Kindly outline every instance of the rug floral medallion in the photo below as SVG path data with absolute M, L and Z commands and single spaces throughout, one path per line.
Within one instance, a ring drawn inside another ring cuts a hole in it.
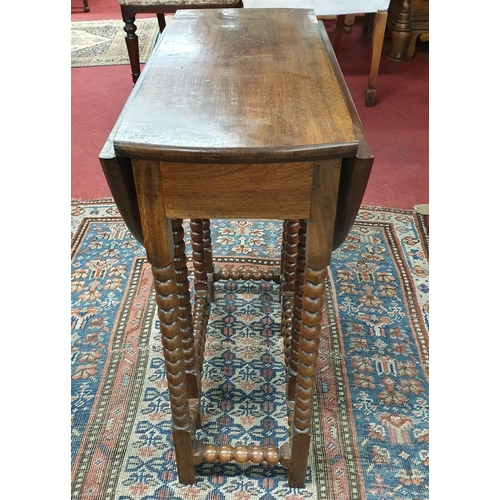
M 363 206 L 345 243 L 333 253 L 328 277 L 317 373 L 311 448 L 305 489 L 290 489 L 287 484 L 287 471 L 280 465 L 203 463 L 198 467 L 195 485 L 178 484 L 170 420 L 170 409 L 150 265 L 140 244 L 132 237 L 111 200 L 72 203 L 72 293 L 71 334 L 72 498 L 134 500 L 173 499 L 247 500 L 256 499 L 422 500 L 428 497 L 428 236 L 421 217 L 408 211 Z M 271 281 L 217 281 L 207 334 L 202 389 L 202 427 L 197 432 L 197 439 L 218 444 L 279 446 L 288 439 L 278 285 Z M 215 260 L 225 266 L 279 267 L 282 222 L 277 221 L 213 220 L 212 237 Z M 187 243 L 190 227 L 185 223 Z

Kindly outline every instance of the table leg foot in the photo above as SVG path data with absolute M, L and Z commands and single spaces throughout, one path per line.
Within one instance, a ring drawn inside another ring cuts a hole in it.
M 368 107 L 372 107 L 375 105 L 376 97 L 376 89 L 373 89 L 367 88 L 365 92 L 365 106 Z
M 305 481 L 307 472 L 307 468 L 310 440 L 310 435 L 306 434 L 295 434 L 293 438 L 291 450 L 291 455 L 290 466 L 288 474 L 288 485 L 292 488 L 301 488 L 305 487 Z

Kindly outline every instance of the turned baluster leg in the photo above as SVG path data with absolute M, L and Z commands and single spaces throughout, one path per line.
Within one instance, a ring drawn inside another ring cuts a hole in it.
M 186 368 L 186 379 L 188 394 L 188 398 L 196 399 L 200 397 L 200 374 L 197 366 L 195 352 L 193 332 L 193 323 L 187 264 L 185 251 L 183 219 L 172 219 L 172 228 L 174 247 L 174 257 L 175 275 L 178 303 L 180 330 L 184 352 L 184 357 Z
M 165 17 L 164 13 L 157 13 L 156 15 L 157 17 L 159 28 L 160 33 L 162 33 L 166 25 Z
M 295 385 L 295 398 L 291 428 L 291 457 L 289 473 L 289 487 L 304 487 L 306 475 L 311 433 L 311 425 L 315 378 L 324 299 L 325 279 L 330 261 L 332 251 L 340 174 L 341 160 L 318 162 L 314 168 L 311 214 L 307 222 L 307 235 L 303 284 L 302 305 L 297 370 Z
M 391 33 L 392 41 L 391 52 L 387 59 L 395 61 L 408 61 L 408 49 L 411 37 L 410 0 L 402 0 L 401 9 L 398 15 L 398 17 L 392 29 L 392 35 Z
M 194 440 L 192 439 L 193 427 L 189 409 L 188 392 L 182 335 L 180 329 L 179 312 L 173 250 L 174 246 L 171 224 L 171 220 L 165 218 L 160 167 L 158 162 L 135 160 L 133 164 L 133 168 L 141 220 L 144 236 L 144 244 L 153 273 L 165 364 L 171 407 L 173 440 L 175 449 L 179 481 L 184 484 L 191 484 L 195 482 L 195 470 L 192 457 Z
M 388 15 L 388 11 L 378 11 L 375 16 L 372 44 L 372 50 L 371 63 L 368 84 L 365 94 L 365 104 L 368 108 L 374 106 L 376 97 L 376 83 L 379 71 L 380 62 Z
M 286 359 L 287 381 L 287 401 L 293 401 L 295 397 L 295 387 L 299 354 L 300 333 L 302 308 L 303 285 L 304 275 L 306 240 L 307 220 L 300 219 L 297 237 L 296 258 L 293 302 L 293 312 L 291 328 L 291 334 L 289 351 L 289 355 Z
M 135 14 L 126 14 L 122 7 L 122 17 L 125 24 L 124 29 L 126 33 L 125 39 L 130 63 L 133 81 L 135 84 L 140 74 L 140 68 L 139 49 L 138 38 L 136 34 L 137 28 L 135 24 Z

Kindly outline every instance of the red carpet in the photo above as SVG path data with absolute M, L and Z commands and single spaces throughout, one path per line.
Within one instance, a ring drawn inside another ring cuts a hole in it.
M 409 62 L 401 63 L 389 61 L 387 55 L 390 49 L 390 37 L 385 40 L 377 86 L 377 102 L 374 108 L 365 108 L 364 103 L 364 91 L 367 83 L 371 48 L 371 38 L 362 36 L 362 18 L 358 18 L 351 33 L 344 33 L 341 46 L 337 54 L 339 62 L 359 113 L 375 156 L 374 166 L 363 204 L 405 209 L 411 209 L 416 204 L 428 203 L 429 163 L 428 153 L 429 143 L 429 61 L 428 44 L 418 44 L 414 59 Z M 111 196 L 98 161 L 98 155 L 132 88 L 132 81 L 129 66 L 72 68 L 72 198 L 86 200 Z M 86 13 L 72 9 L 71 21 L 121 18 L 118 0 L 88 0 L 90 12 Z M 72 7 L 79 7 L 84 4 L 78 0 L 72 0 Z M 334 22 L 326 21 L 327 30 L 331 33 Z

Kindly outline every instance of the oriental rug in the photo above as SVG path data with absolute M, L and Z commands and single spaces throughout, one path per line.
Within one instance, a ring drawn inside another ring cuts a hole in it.
M 124 22 L 120 20 L 98 20 L 94 21 L 71 22 L 71 67 L 81 67 L 130 64 L 125 41 Z M 136 22 L 139 45 L 140 62 L 145 63 L 152 51 L 159 33 L 158 22 L 156 18 L 137 18 Z M 166 15 L 165 18 L 167 23 L 171 16 Z
M 72 419 L 72 498 L 133 500 L 172 499 L 248 500 L 255 499 L 422 500 L 428 497 L 428 236 L 421 215 L 407 211 L 363 206 L 345 243 L 333 255 L 328 277 L 316 382 L 311 448 L 305 489 L 289 489 L 286 470 L 280 465 L 201 463 L 195 485 L 180 485 L 177 479 L 164 368 L 150 265 L 146 262 L 145 251 L 129 233 L 112 200 L 72 203 L 71 415 Z M 196 437 L 207 443 L 279 446 L 288 439 L 278 285 L 271 281 L 218 281 L 207 334 L 203 377 L 202 426 Z M 282 223 L 277 221 L 213 220 L 212 225 L 214 260 L 227 266 L 279 267 Z M 189 241 L 189 226 L 185 223 L 186 241 Z

